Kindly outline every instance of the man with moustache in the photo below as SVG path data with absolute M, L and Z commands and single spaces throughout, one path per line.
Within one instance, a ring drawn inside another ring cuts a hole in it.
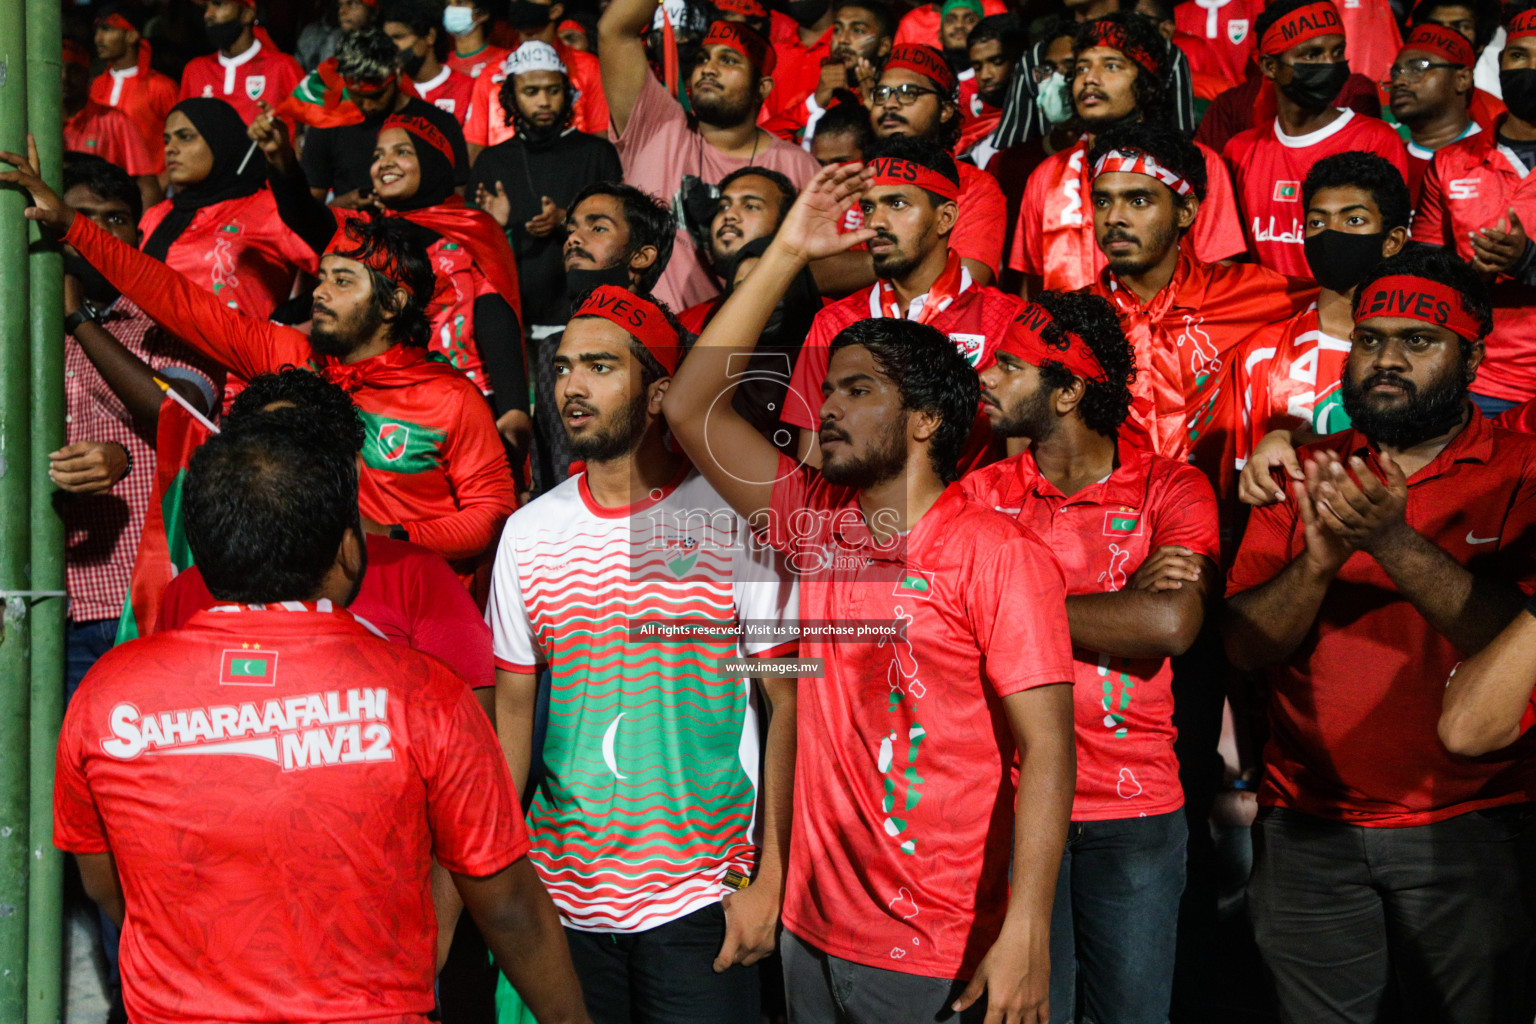
M 164 170 L 162 134 L 166 117 L 177 102 L 179 86 L 176 80 L 150 67 L 151 46 L 143 36 L 147 14 L 134 0 L 106 3 L 95 11 L 94 44 L 97 57 L 106 63 L 106 69 L 91 82 L 90 98 L 97 103 L 120 110 L 134 122 L 152 156 L 156 174 Z
M 988 138 L 1000 121 L 1010 82 L 1016 66 L 1028 46 L 1028 34 L 1016 15 L 1002 14 L 982 19 L 968 34 L 966 48 L 968 67 L 959 75 L 958 102 L 963 121 L 958 153 L 984 170 L 997 151 Z
M 834 103 L 834 93 L 838 90 L 853 90 L 866 105 L 869 100 L 869 94 L 877 83 L 881 66 L 891 52 L 896 25 L 893 13 L 883 0 L 850 0 L 834 5 L 830 58 L 822 62 L 819 80 L 813 93 L 805 98 L 802 119 L 804 139 L 811 140 L 821 131 L 820 120 Z
M 1301 449 L 1305 480 L 1292 482 L 1285 501 L 1254 511 L 1231 573 L 1223 632 L 1232 664 L 1266 676 L 1270 726 L 1248 897 L 1259 948 L 1272 973 L 1283 1020 L 1374 1022 L 1389 985 L 1428 1018 L 1455 1023 L 1525 1024 L 1535 1012 L 1529 964 L 1536 933 L 1526 900 L 1534 870 L 1528 847 L 1536 821 L 1536 756 L 1528 743 L 1476 760 L 1454 757 L 1441 746 L 1437 730 L 1445 684 L 1458 662 L 1484 648 L 1518 614 L 1536 584 L 1536 439 L 1495 428 L 1468 399 L 1493 321 L 1488 293 L 1475 272 L 1446 251 L 1414 249 L 1382 262 L 1359 283 L 1353 304 L 1355 326 L 1341 391 L 1353 427 Z
M 1460 34 L 1430 22 L 1414 28 L 1389 72 L 1389 104 L 1394 118 L 1409 131 L 1405 142 L 1408 160 L 1407 182 L 1413 201 L 1417 201 L 1422 180 L 1436 151 L 1482 130 L 1470 114 L 1469 99 L 1474 91 L 1472 69 L 1475 58 L 1471 47 Z
M 728 289 L 735 273 L 742 248 L 754 240 L 772 237 L 798 194 L 788 180 L 776 172 L 750 167 L 734 172 L 719 184 L 720 194 L 716 211 L 707 228 L 710 266 Z M 722 295 L 679 313 L 679 322 L 691 333 L 698 334 L 724 301 Z

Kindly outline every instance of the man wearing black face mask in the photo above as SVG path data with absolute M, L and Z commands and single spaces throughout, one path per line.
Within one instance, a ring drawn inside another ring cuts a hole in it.
M 469 112 L 475 81 L 443 63 L 450 45 L 447 33 L 443 30 L 440 6 L 433 0 L 395 0 L 382 13 L 381 24 L 384 31 L 399 49 L 399 68 L 410 80 L 416 96 L 451 115 L 462 125 Z
M 215 47 L 216 53 L 194 58 L 182 72 L 180 98 L 209 97 L 222 99 L 234 106 L 248 125 L 260 114 L 260 101 L 276 107 L 305 76 L 295 58 L 279 51 L 264 29 L 256 23 L 256 0 L 209 0 L 204 9 L 204 21 L 208 42 Z
M 1508 110 L 1493 129 L 1452 144 L 1437 152 L 1425 176 L 1412 238 L 1453 249 L 1494 287 L 1494 330 L 1489 339 L 1489 358 L 1480 371 L 1473 399 L 1490 416 L 1536 395 L 1536 288 L 1530 288 L 1536 257 L 1522 220 L 1536 221 L 1536 115 L 1536 5 L 1528 1 L 1510 9 L 1505 46 L 1500 58 L 1500 81 Z
M 1401 138 L 1383 121 L 1331 105 L 1349 76 L 1343 21 L 1331 0 L 1281 0 L 1268 6 L 1253 25 L 1258 41 L 1257 63 L 1273 94 L 1277 112 L 1274 121 L 1243 131 L 1228 141 L 1222 153 L 1230 168 L 1247 239 L 1250 258 L 1289 277 L 1308 277 L 1309 271 L 1302 246 L 1304 235 L 1301 185 L 1312 165 L 1331 154 L 1349 151 L 1375 152 L 1388 160 L 1406 177 L 1407 161 Z
M 1241 406 L 1235 453 L 1242 470 L 1238 495 L 1251 506 L 1283 500 L 1284 494 L 1270 474 L 1283 470 L 1293 481 L 1303 479 L 1293 448 L 1350 426 L 1339 386 L 1353 328 L 1351 305 L 1357 283 L 1381 260 L 1396 255 L 1406 244 L 1411 208 L 1407 187 L 1394 166 L 1372 153 L 1342 153 L 1320 160 L 1309 172 L 1302 189 L 1306 221 L 1305 256 L 1320 289 L 1314 306 L 1253 336 L 1233 361 L 1235 393 Z

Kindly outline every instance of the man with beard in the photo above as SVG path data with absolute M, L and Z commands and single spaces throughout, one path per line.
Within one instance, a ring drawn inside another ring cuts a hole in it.
M 442 28 L 439 5 L 432 0 L 394 0 L 381 15 L 381 27 L 399 49 L 398 67 L 409 78 L 416 96 L 451 115 L 462 125 L 469 112 L 474 84 L 473 80 L 447 66 L 444 61 L 449 45 L 447 34 Z
M 892 49 L 895 24 L 891 9 L 881 0 L 851 0 L 835 5 L 831 41 L 831 57 L 822 63 L 820 78 L 813 94 L 805 99 L 804 139 L 812 139 L 820 130 L 820 120 L 834 102 L 834 94 L 839 90 L 853 90 L 863 103 L 868 103 L 869 94 L 877 83 L 880 68 Z
M 800 689 L 794 832 L 784 904 L 783 959 L 789 1017 L 804 1022 L 915 1020 L 1035 1021 L 1048 1015 L 1049 917 L 1073 789 L 1071 662 L 1061 569 L 1041 540 L 1011 518 L 967 499 L 957 485 L 957 457 L 972 427 L 980 392 L 974 371 L 949 340 L 930 326 L 901 319 L 862 319 L 838 334 L 820 397 L 820 471 L 785 456 L 727 401 L 739 380 L 732 367 L 750 353 L 776 305 L 809 262 L 875 239 L 875 227 L 843 233 L 843 209 L 868 195 L 860 167 L 826 167 L 805 190 L 761 260 L 692 349 L 662 401 L 669 427 L 706 478 L 799 571 L 801 620 L 846 625 L 855 620 L 898 631 L 878 643 L 818 635 L 801 640 L 800 655 L 818 661 L 823 676 Z
M 208 0 L 203 16 L 208 41 L 217 52 L 192 59 L 182 72 L 179 98 L 209 97 L 222 99 L 231 104 L 248 125 L 261 113 L 260 100 L 275 108 L 304 77 L 302 69 L 294 58 L 279 51 L 264 29 L 256 25 L 256 0 Z
M 571 318 L 556 355 L 556 407 L 583 469 L 509 519 L 499 547 L 490 609 L 497 667 L 497 718 L 503 749 L 519 789 L 529 774 L 539 672 L 548 669 L 551 711 L 541 754 L 547 770 L 529 811 L 533 862 L 560 912 L 589 1009 L 596 1024 L 757 1024 L 761 1014 L 757 961 L 773 951 L 789 843 L 789 800 L 793 783 L 796 679 L 780 676 L 758 687 L 743 671 L 699 666 L 792 650 L 780 635 L 738 644 L 730 632 L 742 619 L 773 628 L 793 623 L 796 607 L 790 575 L 670 439 L 660 405 L 684 352 L 684 335 L 670 312 L 646 295 L 605 284 L 594 290 Z M 701 631 L 686 638 L 659 638 L 652 630 L 683 620 Z M 758 710 L 764 697 L 771 711 L 758 778 Z
M 1108 303 L 1094 295 L 1044 292 L 1015 318 L 998 350 L 996 362 L 981 374 L 982 403 L 995 434 L 1028 439 L 1028 451 L 965 476 L 960 483 L 967 496 L 1016 518 L 1046 541 L 1064 568 L 1075 671 L 1074 695 L 1077 780 L 1069 836 L 1057 883 L 1052 922 L 1051 1004 L 1057 1020 L 1083 1020 L 1154 1024 L 1168 1021 L 1188 833 L 1177 757 L 1172 658 L 1187 652 L 1200 632 L 1209 591 L 1219 578 L 1216 505 L 1210 486 L 1195 468 L 1124 442 L 1119 433 L 1131 405 L 1135 358 Z
M 515 505 L 511 476 L 491 412 L 477 387 L 449 364 L 427 360 L 428 321 L 425 309 L 436 282 L 422 242 L 410 223 L 387 217 L 348 218 L 321 259 L 310 333 L 243 315 L 161 263 L 108 234 L 87 217 L 78 216 L 40 179 L 35 151 L 28 158 L 0 153 L 16 170 L 0 174 L 0 179 L 29 191 L 33 202 L 27 218 L 63 232 L 63 239 L 152 320 L 246 379 L 291 365 L 311 367 L 352 393 L 366 424 L 360 499 L 366 528 L 432 549 L 449 560 L 467 583 L 481 566 L 500 526 Z
M 1302 245 L 1305 233 L 1300 186 L 1311 166 L 1326 156 L 1345 151 L 1373 152 L 1386 158 L 1407 178 L 1407 160 L 1402 142 L 1392 129 L 1377 118 L 1331 105 L 1350 75 L 1343 20 L 1332 0 L 1275 0 L 1255 19 L 1254 33 L 1258 40 L 1257 66 L 1272 88 L 1276 111 L 1273 121 L 1242 131 L 1227 142 L 1221 153 L 1230 168 L 1247 238 L 1248 255 L 1254 262 L 1292 277 L 1307 277 L 1308 270 Z
M 762 168 L 750 167 L 733 172 L 719 184 L 720 194 L 717 207 L 708 229 L 710 266 L 728 289 L 737 270 L 738 256 L 744 246 L 755 240 L 772 237 L 796 198 L 796 190 L 784 175 Z M 698 334 L 725 300 L 718 296 L 680 313 L 679 319 L 686 330 Z
M 1500 57 L 1500 77 L 1508 110 L 1490 130 L 1452 144 L 1437 152 L 1424 178 L 1413 229 L 1413 240 L 1447 247 L 1469 262 L 1493 287 L 1495 327 L 1489 341 L 1489 356 L 1479 374 L 1473 397 L 1486 414 L 1494 415 L 1536 395 L 1536 317 L 1536 289 L 1528 285 L 1536 254 L 1522 221 L 1536 222 L 1536 128 L 1536 5 L 1527 2 L 1509 10 L 1506 42 Z
M 1472 48 L 1460 34 L 1430 22 L 1414 29 L 1389 72 L 1389 101 L 1392 115 L 1410 134 L 1405 141 L 1409 169 L 1407 181 L 1412 197 L 1416 202 L 1422 180 L 1436 151 L 1482 130 L 1471 116 L 1468 99 L 1474 90 L 1472 72 L 1474 57 Z
M 774 49 L 767 40 L 741 23 L 721 21 L 710 24 L 686 83 L 692 114 L 688 114 L 649 70 L 640 33 L 651 21 L 656 8 L 653 0 L 613 0 L 599 22 L 602 79 L 611 117 L 609 131 L 623 163 L 625 182 L 663 199 L 675 210 L 706 193 L 708 185 L 745 166 L 762 166 L 782 173 L 798 188 L 813 176 L 818 166 L 809 154 L 757 126 L 760 107 L 773 89 Z M 680 211 L 676 217 L 676 253 L 656 287 L 656 295 L 674 309 L 685 309 L 718 294 L 719 286 L 699 258 Z
M 1092 289 L 1115 305 L 1137 359 L 1136 398 L 1126 428 L 1145 435 L 1152 452 L 1194 464 L 1210 478 L 1226 514 L 1233 513 L 1235 412 L 1230 371 L 1233 355 L 1256 331 L 1294 316 L 1312 296 L 1312 286 L 1249 263 L 1222 264 L 1201 262 L 1190 250 L 1188 235 L 1206 190 L 1204 158 L 1194 143 L 1172 128 L 1140 121 L 1101 132 L 1087 158 L 1093 169 L 1092 204 L 1096 239 L 1108 262 Z
M 997 150 L 987 141 L 999 122 L 1014 69 L 1028 46 L 1028 35 L 1017 16 L 1006 14 L 991 16 L 980 21 L 968 36 L 966 46 L 967 68 L 959 74 L 959 106 L 963 122 L 958 154 L 969 159 L 983 170 Z
M 1117 13 L 1079 25 L 1073 41 L 1074 74 L 1070 80 L 1072 103 L 1083 132 L 1075 145 L 1050 155 L 1030 175 L 1014 233 L 1010 266 L 1024 275 L 1023 293 L 1026 297 L 1043 289 L 1069 291 L 1091 285 L 1105 266 L 1105 254 L 1093 243 L 1092 170 L 1087 157 L 1099 134 L 1118 125 L 1142 122 L 1168 124 L 1171 85 L 1167 76 L 1170 50 L 1153 25 L 1138 15 Z M 1198 261 L 1212 263 L 1241 254 L 1245 245 L 1228 174 L 1217 152 L 1196 144 L 1204 164 L 1205 190 L 1189 242 Z
M 815 441 L 819 421 L 814 400 L 827 376 L 833 339 L 854 322 L 870 318 L 904 319 L 930 325 L 950 338 L 972 369 L 980 370 L 991 363 L 994 350 L 1021 304 L 1019 300 L 977 281 L 953 244 L 961 183 L 951 156 L 930 142 L 897 136 L 878 144 L 869 155 L 867 188 L 861 199 L 864 233 L 872 232 L 868 245 L 877 279 L 874 284 L 824 308 L 816 315 L 795 366 L 782 421 L 800 429 L 799 453 L 810 464 L 820 465 L 820 450 Z M 986 431 L 982 428 L 961 456 L 963 468 L 972 468 L 989 457 Z
M 572 49 L 561 40 L 555 29 L 563 17 L 564 5 L 550 0 L 512 0 L 507 19 L 518 36 L 513 52 L 531 43 L 539 43 L 554 50 L 570 84 L 569 106 L 572 113 L 572 123 L 579 132 L 600 135 L 606 132 L 609 120 L 598 58 L 593 54 Z M 495 145 L 514 135 L 515 127 L 511 104 L 506 101 L 504 83 L 514 71 L 510 54 L 497 67 L 489 68 L 475 80 L 470 114 L 465 121 L 465 134 L 473 160 L 483 147 Z
M 1536 1011 L 1529 965 L 1536 932 L 1526 901 L 1534 873 L 1527 845 L 1536 824 L 1536 755 L 1527 743 L 1475 761 L 1448 754 L 1436 735 L 1445 683 L 1460 660 L 1483 649 L 1518 614 L 1536 583 L 1536 440 L 1493 427 L 1467 399 L 1492 325 L 1490 299 L 1476 273 L 1448 252 L 1417 249 L 1384 261 L 1361 281 L 1354 300 L 1355 329 L 1343 379 L 1344 404 L 1353 428 L 1303 448 L 1304 481 L 1291 483 L 1286 501 L 1254 511 L 1230 576 L 1223 634 L 1234 667 L 1266 676 L 1270 725 L 1248 900 L 1259 948 L 1275 981 L 1282 1020 L 1376 1021 L 1389 984 L 1426 1018 L 1455 1023 L 1526 1024 Z
M 1506 107 L 1499 96 L 1486 88 L 1498 79 L 1497 60 L 1485 60 L 1484 56 L 1496 34 L 1502 30 L 1503 13 L 1499 0 L 1419 0 L 1410 13 L 1409 24 L 1414 29 L 1426 24 L 1437 25 L 1461 35 L 1472 48 L 1474 59 L 1474 84 L 1469 105 L 1472 119 L 1484 130 L 1491 129 Z

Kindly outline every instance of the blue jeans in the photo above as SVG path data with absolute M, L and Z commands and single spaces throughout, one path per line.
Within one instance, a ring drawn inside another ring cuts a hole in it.
M 79 622 L 71 620 L 66 623 L 66 700 L 71 698 L 86 674 L 99 658 L 113 647 L 118 624 L 118 619 L 99 619 Z
M 1051 961 L 1050 1006 L 1052 1024 L 1166 1024 L 1170 1007 L 1180 899 L 1185 885 L 1188 832 L 1183 809 L 1160 815 L 1101 821 L 1072 821 L 1062 859 L 1053 908 L 1050 939 Z

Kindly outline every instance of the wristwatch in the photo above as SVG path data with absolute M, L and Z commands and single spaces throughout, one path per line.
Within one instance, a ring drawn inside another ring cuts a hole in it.
M 388 537 L 393 540 L 402 541 L 409 541 L 410 539 L 407 529 L 400 524 L 393 524 L 388 531 Z
M 80 308 L 65 317 L 64 324 L 65 333 L 72 336 L 84 322 L 96 322 L 97 318 L 94 310 L 86 304 L 82 304 Z

